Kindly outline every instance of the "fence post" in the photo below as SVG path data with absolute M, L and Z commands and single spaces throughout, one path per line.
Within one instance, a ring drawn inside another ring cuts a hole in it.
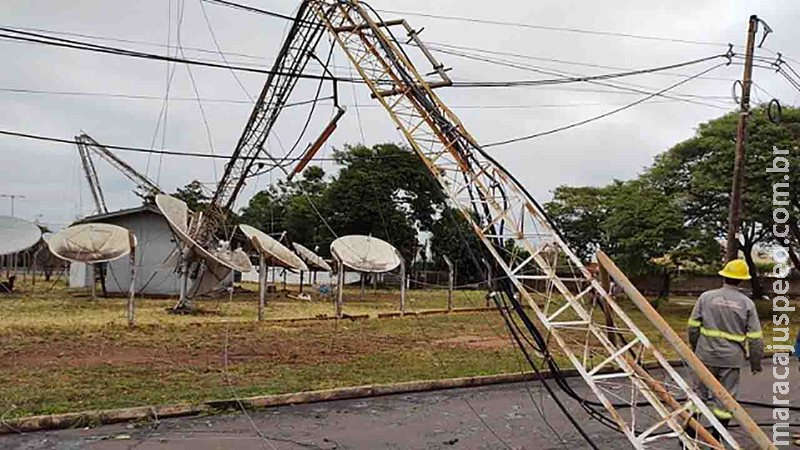
M 448 267 L 448 285 L 447 308 L 448 311 L 452 311 L 453 307 L 453 301 L 454 279 L 454 268 L 452 263 L 448 257 L 443 255 L 443 259 Z
M 127 304 L 127 318 L 129 327 L 135 327 L 135 303 L 136 281 L 137 270 L 136 269 L 136 249 L 137 245 L 136 238 L 133 232 L 129 231 L 130 260 L 131 270 L 131 279 L 129 291 L 129 296 Z
M 265 302 L 266 296 L 266 288 L 267 274 L 266 259 L 263 253 L 259 251 L 259 298 L 258 317 L 258 321 L 263 321 L 264 317 Z
M 406 304 L 406 267 L 405 260 L 398 254 L 400 257 L 400 269 L 401 267 L 400 276 L 400 306 L 401 314 L 405 314 Z

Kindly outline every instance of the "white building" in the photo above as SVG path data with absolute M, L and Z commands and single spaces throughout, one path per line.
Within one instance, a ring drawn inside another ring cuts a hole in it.
M 133 231 L 138 241 L 136 252 L 137 273 L 135 287 L 137 294 L 165 296 L 178 295 L 180 290 L 179 277 L 175 270 L 175 265 L 168 260 L 175 261 L 176 242 L 168 223 L 154 205 L 146 204 L 140 207 L 87 217 L 78 223 L 107 223 L 117 225 Z M 105 281 L 108 294 L 128 294 L 131 274 L 130 258 L 124 257 L 107 264 Z M 85 287 L 90 285 L 92 270 L 74 262 L 70 268 L 70 287 Z

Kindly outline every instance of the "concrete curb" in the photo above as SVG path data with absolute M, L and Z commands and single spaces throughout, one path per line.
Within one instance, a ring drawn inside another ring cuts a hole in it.
M 251 409 L 383 396 L 395 394 L 423 392 L 494 385 L 537 380 L 541 378 L 531 372 L 494 375 L 418 381 L 341 388 L 293 393 L 206 401 L 196 404 L 180 404 L 156 406 L 145 406 L 119 409 L 95 410 L 81 412 L 24 417 L 0 422 L 0 435 L 6 434 L 105 425 L 142 420 L 192 416 L 222 412 L 228 410 L 242 408 Z M 561 372 L 568 377 L 577 376 L 577 371 L 573 369 L 565 369 Z M 551 379 L 553 374 L 548 371 L 542 371 L 542 378 Z M 647 369 L 658 367 L 656 363 L 643 365 Z M 676 367 L 681 362 L 670 362 Z

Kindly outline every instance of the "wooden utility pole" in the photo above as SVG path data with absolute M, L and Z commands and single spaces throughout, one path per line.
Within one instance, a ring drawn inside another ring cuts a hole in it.
M 744 178 L 744 171 L 746 152 L 747 126 L 750 112 L 750 96 L 752 81 L 752 74 L 755 37 L 759 20 L 756 15 L 751 15 L 749 21 L 744 70 L 742 81 L 742 90 L 736 140 L 735 154 L 730 202 L 725 262 L 738 258 L 738 240 L 737 236 L 740 227 L 742 203 L 742 193 Z

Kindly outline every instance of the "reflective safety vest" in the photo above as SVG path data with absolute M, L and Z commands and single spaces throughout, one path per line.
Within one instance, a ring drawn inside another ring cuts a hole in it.
M 693 328 L 699 328 L 700 334 L 695 351 L 698 356 L 706 365 L 718 367 L 740 367 L 746 364 L 745 351 L 745 340 L 759 340 L 758 345 L 762 345 L 760 341 L 763 337 L 754 302 L 733 286 L 725 285 L 722 288 L 706 292 L 700 296 L 688 321 L 688 327 Z

